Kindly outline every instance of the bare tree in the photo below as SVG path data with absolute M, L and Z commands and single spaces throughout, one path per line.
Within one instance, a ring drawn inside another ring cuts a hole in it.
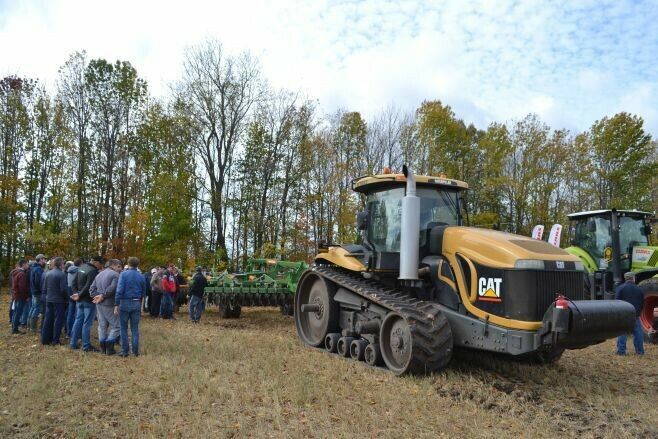
M 77 153 L 73 156 L 77 161 L 77 168 L 75 186 L 76 205 L 77 209 L 76 224 L 76 247 L 81 251 L 87 250 L 88 238 L 86 231 L 87 211 L 85 184 L 88 167 L 87 159 L 90 153 L 89 130 L 91 118 L 91 111 L 86 84 L 85 73 L 87 63 L 86 52 L 75 52 L 59 71 L 58 90 L 58 99 L 62 104 L 68 116 L 69 127 L 77 142 Z
M 251 109 L 262 98 L 263 92 L 260 68 L 257 60 L 247 53 L 232 56 L 225 54 L 222 45 L 216 41 L 209 41 L 204 44 L 190 48 L 186 53 L 183 66 L 183 78 L 177 90 L 180 96 L 188 102 L 192 115 L 199 127 L 195 148 L 196 157 L 201 163 L 207 174 L 205 181 L 210 198 L 210 203 L 216 230 L 216 240 L 212 249 L 220 252 L 222 259 L 226 260 L 226 213 L 224 199 L 226 195 L 228 179 L 233 162 L 234 152 L 244 132 Z

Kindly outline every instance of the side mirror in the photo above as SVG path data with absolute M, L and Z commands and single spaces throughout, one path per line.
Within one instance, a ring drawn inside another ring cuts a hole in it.
M 367 211 L 362 211 L 357 213 L 357 226 L 358 230 L 367 230 L 368 226 L 368 215 Z

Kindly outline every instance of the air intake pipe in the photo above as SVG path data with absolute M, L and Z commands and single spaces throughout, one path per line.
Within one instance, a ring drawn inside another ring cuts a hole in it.
M 399 280 L 404 281 L 418 281 L 419 248 L 420 198 L 416 196 L 416 182 L 414 173 L 404 164 L 403 171 L 407 183 L 406 190 L 406 194 L 402 200 L 401 226 L 400 247 L 400 267 Z

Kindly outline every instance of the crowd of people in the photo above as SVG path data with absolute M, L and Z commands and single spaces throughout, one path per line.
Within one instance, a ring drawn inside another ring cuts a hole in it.
M 140 338 L 139 324 L 142 313 L 157 318 L 172 319 L 182 285 L 187 285 L 185 277 L 173 264 L 163 267 L 156 267 L 143 273 L 139 270 L 139 258 L 129 257 L 125 266 L 118 258 L 106 260 L 101 256 L 96 256 L 87 261 L 81 258 L 67 262 L 61 257 L 48 258 L 40 253 L 31 264 L 25 259 L 20 259 L 10 275 L 11 301 L 9 316 L 12 334 L 38 333 L 42 345 L 62 345 L 62 336 L 67 338 L 70 349 L 81 349 L 86 352 L 101 352 L 108 355 L 116 354 L 116 345 L 120 344 L 120 355 L 127 357 L 132 346 L 132 354 L 138 357 Z M 201 267 L 196 270 L 189 289 L 189 318 L 194 323 L 198 323 L 204 310 L 203 293 L 208 281 Z M 98 338 L 100 347 L 93 346 L 91 337 L 94 320 L 98 321 Z

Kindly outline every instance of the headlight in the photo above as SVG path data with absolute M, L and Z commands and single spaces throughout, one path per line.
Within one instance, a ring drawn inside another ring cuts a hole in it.
M 532 260 L 526 259 L 528 260 L 517 260 L 515 263 L 515 268 L 520 269 L 524 269 L 543 270 L 545 269 L 544 262 L 543 260 Z
M 574 261 L 575 269 L 581 271 L 585 271 L 584 267 L 584 263 L 583 265 L 582 261 L 576 261 L 575 263 Z

